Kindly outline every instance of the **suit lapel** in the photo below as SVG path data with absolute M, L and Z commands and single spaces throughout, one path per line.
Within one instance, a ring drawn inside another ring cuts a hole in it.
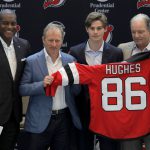
M 62 66 L 64 66 L 68 64 L 69 62 L 66 56 L 61 52 L 61 53 Z M 65 93 L 66 103 L 68 106 L 68 100 L 67 102 L 68 98 L 68 87 L 70 86 L 65 86 L 64 89 L 65 89 Z
M 68 61 L 64 54 L 61 52 L 61 54 L 62 66 L 64 66 L 68 64 Z
M 17 76 L 19 73 L 21 69 L 21 64 L 22 54 L 22 50 L 20 45 L 16 38 L 13 39 L 15 53 L 16 57 L 16 64 L 17 64 L 16 68 L 17 70 L 16 71 L 15 78 L 17 78 Z
M 15 53 L 16 57 L 17 63 L 18 66 L 18 62 L 21 61 L 22 54 L 21 51 L 21 47 L 18 41 L 16 40 L 18 39 L 15 39 L 13 40 L 14 44 Z
M 132 53 L 135 46 L 135 43 L 134 42 L 130 42 L 128 45 L 127 43 L 123 50 L 124 60 L 125 60 L 132 56 Z
M 108 63 L 111 56 L 110 53 L 111 53 L 111 49 L 110 51 L 108 44 L 107 46 L 107 43 L 104 42 L 104 45 L 102 57 L 102 64 Z
M 44 77 L 49 74 L 48 71 L 48 70 L 45 57 L 44 52 L 44 51 L 43 49 L 40 53 L 39 51 L 39 55 L 37 56 L 37 60 L 36 60 L 38 64 L 40 67 L 41 73 L 42 73 Z
M 133 41 L 128 47 L 126 50 L 127 51 L 126 54 L 127 52 L 130 57 L 132 54 L 132 52 L 135 46 L 135 43 Z
M 82 64 L 86 64 L 87 65 L 85 54 L 86 42 L 82 44 L 80 49 L 78 50 L 79 58 L 80 58 L 79 62 Z
M 11 71 L 8 60 L 3 47 L 1 41 L 0 44 L 0 62 L 2 66 L 3 66 L 6 71 L 6 73 L 7 71 L 9 76 L 12 80 L 13 79 L 12 76 Z

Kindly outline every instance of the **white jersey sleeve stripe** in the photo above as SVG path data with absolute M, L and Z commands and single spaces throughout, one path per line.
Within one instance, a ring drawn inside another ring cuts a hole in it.
M 74 80 L 74 84 L 79 84 L 79 74 L 77 69 L 75 63 L 70 63 L 68 64 L 72 72 L 72 73 Z
M 59 71 L 62 77 L 62 85 L 64 86 L 68 85 L 68 77 L 66 72 L 64 68 L 61 68 Z

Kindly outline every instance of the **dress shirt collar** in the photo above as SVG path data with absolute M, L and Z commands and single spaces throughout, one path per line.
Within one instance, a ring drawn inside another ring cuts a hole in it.
M 88 42 L 87 42 L 85 50 L 87 52 L 94 52 L 92 51 L 97 52 L 103 52 L 104 42 L 103 40 L 102 45 L 99 50 L 95 51 L 91 49 Z
M 150 41 L 149 43 L 144 49 L 142 52 L 146 51 L 150 51 Z M 134 42 L 133 51 L 136 50 L 140 50 L 141 51 L 136 45 Z
M 4 48 L 4 49 L 10 47 L 14 46 L 13 45 L 13 40 L 12 38 L 10 46 L 7 46 L 6 42 L 0 37 L 0 40 Z
M 58 62 L 61 58 L 62 57 L 60 52 L 59 50 L 59 55 L 55 62 L 53 63 L 52 59 L 51 58 L 48 54 L 45 48 L 44 49 L 44 54 L 47 62 L 52 63 L 50 64 L 54 64 Z
M 150 50 L 150 41 L 146 48 L 149 52 Z

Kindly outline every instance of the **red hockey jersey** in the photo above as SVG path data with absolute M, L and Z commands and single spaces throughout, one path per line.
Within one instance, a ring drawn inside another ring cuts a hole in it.
M 62 68 L 57 72 L 53 74 L 54 80 L 52 84 L 46 88 L 46 92 L 47 96 L 54 96 L 56 89 L 58 85 L 79 84 L 87 84 L 89 88 L 90 98 L 91 102 L 90 103 L 90 123 L 89 128 L 94 132 L 110 138 L 117 139 L 126 139 L 139 137 L 150 133 L 150 68 L 150 59 L 146 59 L 140 62 L 128 63 L 117 63 L 107 64 L 92 66 L 83 65 L 76 63 L 72 63 Z

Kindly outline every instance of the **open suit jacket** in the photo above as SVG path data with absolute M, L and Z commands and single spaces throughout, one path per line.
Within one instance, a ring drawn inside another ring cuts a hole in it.
M 41 51 L 27 58 L 24 73 L 21 81 L 20 90 L 21 95 L 28 96 L 30 96 L 29 102 L 26 115 L 25 124 L 25 130 L 34 133 L 40 133 L 44 131 L 47 127 L 51 117 L 53 100 L 52 97 L 46 97 L 43 85 L 43 80 L 46 75 L 48 75 L 48 71 L 46 63 L 45 55 L 44 54 L 44 50 Z M 79 91 L 80 87 L 76 85 L 71 87 L 67 86 L 65 88 L 65 97 L 66 103 L 69 108 L 72 118 L 72 120 L 74 124 L 77 128 L 81 129 L 81 125 L 77 110 L 76 109 L 74 99 L 74 93 L 75 95 L 80 92 Z M 61 53 L 61 57 L 63 66 L 67 64 L 68 63 L 75 61 L 75 59 L 71 56 L 62 52 Z
M 130 42 L 124 43 L 118 45 L 118 48 L 121 48 L 123 52 L 123 54 L 124 60 L 125 60 L 132 56 L 132 52 L 135 46 L 136 45 L 134 41 Z
M 88 128 L 90 119 L 90 102 L 88 88 L 85 84 L 84 86 L 83 84 L 81 93 L 79 95 L 76 100 L 79 111 L 81 118 L 82 126 L 83 124 L 84 128 Z M 104 43 L 104 47 L 102 57 L 102 64 L 114 62 L 118 62 L 123 60 L 123 57 L 122 50 L 111 45 L 105 42 Z M 85 64 L 87 65 L 85 54 L 85 50 L 87 42 L 85 42 L 78 45 L 71 47 L 69 53 L 76 58 L 78 63 Z
M 19 94 L 19 84 L 23 70 L 24 66 L 25 58 L 28 54 L 30 49 L 30 45 L 29 45 L 28 41 L 25 40 L 20 38 L 15 37 L 13 38 L 15 53 L 16 54 L 17 68 L 15 77 L 14 81 L 13 79 L 10 68 L 8 60 L 1 42 L 0 43 L 0 125 L 2 125 L 7 122 L 12 112 L 13 113 L 17 122 L 19 122 L 21 121 L 22 113 L 22 103 L 21 98 Z

